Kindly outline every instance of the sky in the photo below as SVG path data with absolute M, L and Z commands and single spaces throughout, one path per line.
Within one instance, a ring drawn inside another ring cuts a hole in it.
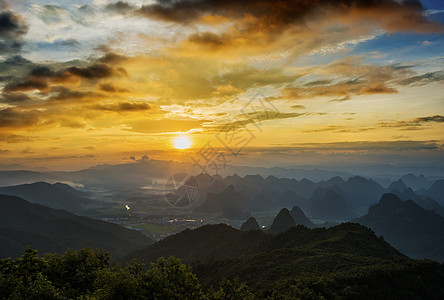
M 443 164 L 444 120 L 444 1 L 388 0 L 290 0 L 282 1 L 234 0 L 88 1 L 0 1 L 0 167 L 15 164 L 46 167 L 56 170 L 72 170 L 105 163 L 128 163 L 148 158 L 189 161 L 200 165 L 215 161 L 239 165 L 274 166 L 370 164 L 416 164 L 439 166 Z M 177 149 L 177 137 L 186 142 L 188 149 Z

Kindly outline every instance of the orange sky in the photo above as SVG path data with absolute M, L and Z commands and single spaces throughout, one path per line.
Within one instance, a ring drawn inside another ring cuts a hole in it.
M 356 0 L 344 0 L 340 6 L 334 1 L 179 1 L 169 5 L 154 1 L 146 2 L 70 1 L 60 1 L 56 5 L 40 1 L 1 2 L 0 59 L 0 165 L 19 163 L 31 166 L 44 166 L 54 169 L 76 169 L 102 163 L 119 163 L 147 155 L 152 158 L 187 160 L 208 143 L 222 152 L 230 153 L 230 146 L 220 138 L 232 130 L 245 131 L 251 138 L 241 149 L 242 154 L 232 158 L 234 164 L 277 165 L 315 164 L 333 161 L 389 162 L 404 163 L 414 160 L 433 164 L 442 161 L 444 112 L 443 85 L 443 12 L 441 7 L 431 7 L 434 1 L 408 2 L 385 0 L 366 5 Z M 172 147 L 176 136 L 186 136 L 192 143 L 192 149 L 178 151 Z

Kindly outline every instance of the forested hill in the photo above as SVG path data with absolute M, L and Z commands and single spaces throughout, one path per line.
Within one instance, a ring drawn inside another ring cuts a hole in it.
M 225 225 L 209 225 L 193 230 L 187 230 L 168 238 L 132 255 L 154 263 L 150 265 L 139 261 L 130 263 L 124 267 L 109 264 L 108 257 L 101 252 L 85 249 L 79 252 L 68 252 L 63 255 L 49 254 L 39 258 L 33 250 L 27 250 L 24 256 L 14 261 L 8 259 L 0 260 L 0 299 L 219 299 L 431 299 L 444 299 L 444 266 L 431 260 L 420 261 L 407 258 L 366 228 L 357 224 L 349 223 L 327 229 L 308 229 L 300 225 L 278 235 L 273 235 L 259 231 L 240 231 Z M 174 257 L 154 259 L 161 255 L 167 256 L 174 254 L 193 264 L 186 266 Z
M 260 231 L 241 231 L 224 224 L 208 225 L 192 230 L 188 229 L 158 242 L 142 250 L 133 253 L 126 257 L 127 261 L 134 258 L 153 261 L 162 256 L 166 257 L 172 255 L 182 259 L 187 263 L 203 262 L 245 256 L 270 251 L 286 249 L 304 250 L 307 255 L 321 251 L 327 251 L 364 256 L 371 256 L 386 259 L 405 257 L 382 239 L 377 237 L 372 231 L 365 227 L 354 223 L 345 223 L 328 229 L 323 228 L 311 229 L 300 225 L 278 235 L 274 235 Z
M 0 195 L 0 258 L 9 257 L 16 257 L 22 255 L 27 245 L 38 250 L 42 253 L 51 252 L 64 253 L 67 249 L 78 250 L 86 247 L 101 248 L 111 252 L 113 260 L 134 250 L 151 244 L 152 240 L 138 232 L 130 230 L 118 225 L 86 217 L 81 217 L 63 210 L 57 210 L 38 204 L 33 204 L 14 196 Z

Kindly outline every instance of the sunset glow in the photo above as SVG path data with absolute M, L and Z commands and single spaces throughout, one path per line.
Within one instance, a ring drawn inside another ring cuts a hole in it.
M 105 163 L 122 163 L 145 156 L 167 160 L 172 154 L 171 140 L 177 132 L 188 132 L 197 150 L 218 134 L 225 134 L 224 127 L 245 126 L 256 137 L 241 149 L 249 163 L 275 165 L 317 164 L 320 160 L 339 163 L 351 161 L 390 163 L 426 162 L 433 165 L 443 160 L 444 101 L 442 96 L 444 75 L 442 51 L 444 47 L 444 2 L 428 0 L 419 2 L 387 0 L 364 2 L 355 0 L 345 1 L 340 8 L 329 1 L 299 1 L 263 2 L 248 1 L 243 4 L 206 1 L 135 1 L 119 2 L 86 0 L 49 2 L 43 0 L 30 3 L 25 1 L 2 1 L 2 19 L 6 24 L 0 35 L 0 68 L 0 165 L 22 164 L 53 169 L 75 169 Z M 259 94 L 267 102 L 265 111 L 263 104 L 252 101 Z M 226 148 L 219 138 L 210 144 L 216 148 Z
M 192 144 L 190 139 L 184 136 L 181 136 L 174 139 L 174 148 L 179 149 L 186 149 L 190 148 Z

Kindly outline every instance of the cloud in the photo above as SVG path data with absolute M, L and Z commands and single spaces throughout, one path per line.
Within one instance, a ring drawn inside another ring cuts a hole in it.
M 423 124 L 436 123 L 444 123 L 444 116 L 438 115 L 432 115 L 434 116 L 430 116 L 420 117 L 405 121 L 387 122 L 380 122 L 377 124 L 381 127 L 398 128 L 400 128 L 400 130 L 423 130 L 428 128 L 422 125 L 425 125 Z
M 79 128 L 83 128 L 86 126 L 85 122 L 80 121 L 72 119 L 66 118 L 59 120 L 59 125 L 63 127 L 66 127 L 75 129 Z
M 0 110 L 0 127 L 28 127 L 36 124 L 40 121 L 35 111 L 21 111 L 15 108 L 8 108 Z
M 37 5 L 33 5 L 34 10 L 42 21 L 47 24 L 49 25 L 62 23 L 69 19 L 69 11 L 62 7 L 57 5 L 49 4 L 51 5 L 45 5 L 41 6 Z
M 219 86 L 230 85 L 241 90 L 246 90 L 252 87 L 274 86 L 292 83 L 302 75 L 296 74 L 285 74 L 282 69 L 273 68 L 269 69 L 260 69 L 246 65 L 232 65 L 234 66 L 227 67 L 223 75 L 213 77 L 211 82 Z
M 33 139 L 27 136 L 14 134 L 13 134 L 0 134 L 0 140 L 1 142 L 12 143 L 20 143 L 33 141 L 31 140 Z
M 425 123 L 432 122 L 443 123 L 444 121 L 444 116 L 439 115 L 435 115 L 433 116 L 421 117 L 414 119 L 414 122 L 418 122 Z
M 122 55 L 107 51 L 107 53 L 97 60 L 100 63 L 109 64 L 113 64 L 121 62 L 126 60 L 127 58 L 127 57 Z
M 334 125 L 330 125 L 328 126 L 318 127 L 314 129 L 302 131 L 304 133 L 314 133 L 323 132 L 344 133 L 358 133 L 367 131 L 375 129 L 376 128 L 370 127 L 363 127 L 355 128 L 343 126 Z
M 349 100 L 355 95 L 389 94 L 398 93 L 397 88 L 399 85 L 399 81 L 409 77 L 414 74 L 410 67 L 400 67 L 396 65 L 383 66 L 366 64 L 363 63 L 363 57 L 355 56 L 351 56 L 320 67 L 305 68 L 304 73 L 308 76 L 303 76 L 293 84 L 286 87 L 280 92 L 282 96 L 289 99 L 309 99 L 319 97 L 330 97 L 332 102 L 340 102 Z M 306 79 L 314 76 L 319 77 L 319 79 L 308 81 Z
M 106 9 L 114 13 L 121 14 L 127 14 L 135 10 L 135 7 L 127 2 L 119 1 L 118 2 L 110 3 L 106 5 Z
M 12 12 L 8 11 L 4 12 L 0 12 L 0 38 L 7 39 L 13 39 L 26 33 L 28 28 L 27 27 L 20 18 L 20 17 Z
M 444 71 L 436 71 L 434 72 L 430 72 L 420 75 L 414 76 L 404 79 L 399 82 L 402 85 L 413 85 L 420 86 L 435 82 L 443 82 L 444 80 Z
M 398 29 L 425 30 L 436 29 L 437 25 L 430 22 L 423 16 L 423 7 L 419 1 L 413 0 L 400 2 L 391 0 L 368 1 L 350 0 L 343 0 L 339 2 L 332 0 L 310 1 L 293 0 L 273 1 L 245 0 L 241 2 L 234 0 L 219 1 L 211 0 L 182 0 L 176 1 L 162 0 L 141 7 L 137 12 L 145 16 L 163 21 L 187 24 L 198 22 L 203 15 L 222 16 L 232 19 L 242 19 L 247 15 L 254 17 L 255 21 L 251 26 L 260 27 L 266 27 L 270 30 L 281 31 L 291 25 L 306 25 L 308 17 L 318 14 L 324 17 L 329 13 L 336 13 L 345 16 L 366 19 L 381 23 L 390 28 Z M 383 20 L 392 14 L 390 21 Z
M 0 54 L 6 54 L 15 53 L 20 52 L 23 44 L 22 37 L 27 31 L 29 29 L 20 16 L 10 11 L 4 11 L 0 13 Z
M 426 33 L 443 31 L 442 25 L 430 21 L 423 14 L 424 9 L 419 1 L 415 0 L 404 1 L 388 0 L 369 1 L 355 0 L 330 0 L 310 1 L 294 0 L 272 1 L 246 0 L 241 2 L 234 0 L 221 1 L 217 0 L 180 0 L 176 1 L 160 0 L 143 6 L 134 13 L 156 20 L 178 24 L 198 29 L 200 25 L 210 25 L 215 27 L 211 30 L 204 30 L 190 34 L 181 45 L 181 51 L 195 53 L 199 51 L 211 55 L 230 55 L 231 52 L 246 55 L 273 49 L 281 52 L 283 46 L 297 55 L 326 47 L 336 49 L 338 45 L 353 45 L 372 38 L 367 35 L 381 28 L 391 33 L 402 31 Z
M 142 111 L 150 110 L 151 108 L 149 104 L 145 102 L 117 102 L 119 103 L 103 104 L 98 104 L 91 106 L 89 106 L 90 109 L 108 111 L 121 112 Z
M 390 150 L 395 151 L 418 150 L 436 150 L 440 149 L 440 145 L 435 141 L 412 141 L 409 140 L 405 141 L 367 141 L 345 142 L 317 143 L 298 143 L 289 148 L 296 150 L 297 149 L 302 150 Z
M 26 94 L 22 93 L 2 93 L 4 94 L 0 95 L 0 102 L 9 103 L 18 103 L 27 101 L 32 99 Z
M 103 95 L 90 91 L 79 91 L 71 90 L 67 88 L 60 86 L 59 86 L 52 88 L 51 91 L 54 94 L 48 100 L 55 101 L 80 100 L 85 99 L 96 99 L 103 98 Z
M 143 133 L 156 133 L 179 132 L 186 132 L 192 129 L 199 128 L 203 124 L 209 121 L 205 120 L 192 120 L 194 119 L 184 120 L 162 119 L 158 120 L 148 119 L 133 121 L 129 123 L 130 128 L 125 130 Z
M 16 55 L 8 57 L 5 60 L 0 62 L 0 74 L 5 75 L 5 80 L 9 80 L 15 78 L 13 77 L 22 76 L 27 73 L 33 68 L 37 66 L 33 63 L 33 62 L 26 59 L 19 55 Z
M 119 73 L 112 69 L 112 68 L 105 64 L 97 64 L 97 63 L 84 68 L 74 67 L 69 67 L 63 71 L 71 75 L 86 79 L 97 79 L 106 78 L 110 77 Z M 119 70 L 121 74 L 125 74 L 125 71 L 123 71 Z
M 86 66 L 72 66 L 60 68 L 57 71 L 57 66 L 37 65 L 18 56 L 16 56 L 14 60 L 6 61 L 1 63 L 13 70 L 14 65 L 23 65 L 22 70 L 29 72 L 25 75 L 16 74 L 16 78 L 12 77 L 2 90 L 7 93 L 11 92 L 28 91 L 38 90 L 45 93 L 51 92 L 51 85 L 56 84 L 58 85 L 65 82 L 82 80 L 85 81 L 95 81 L 105 79 L 112 77 L 120 77 L 128 75 L 124 68 L 115 68 L 107 64 L 95 62 Z M 98 60 L 105 58 L 103 57 Z
M 48 83 L 44 80 L 39 79 L 35 78 L 28 78 L 30 79 L 21 80 L 23 81 L 12 82 L 6 85 L 3 90 L 6 93 L 22 91 L 28 91 L 39 90 L 43 92 L 47 92 L 50 90 L 49 87 Z
M 309 99 L 317 97 L 343 97 L 339 100 L 334 98 L 334 101 L 344 101 L 350 99 L 351 95 L 385 94 L 397 93 L 397 89 L 387 86 L 382 82 L 358 82 L 344 81 L 337 84 L 322 86 L 324 85 L 307 87 L 289 87 L 282 90 L 282 96 L 291 99 Z
M 127 89 L 121 88 L 113 84 L 108 83 L 104 83 L 99 85 L 99 89 L 102 91 L 112 93 L 122 93 L 129 92 Z
M 227 132 L 236 130 L 240 128 L 245 127 L 250 124 L 254 124 L 255 126 L 259 128 L 262 126 L 262 122 L 267 121 L 283 119 L 292 118 L 298 117 L 304 115 L 304 113 L 283 113 L 276 111 L 264 110 L 266 111 L 257 111 L 244 114 L 236 116 L 235 120 L 225 123 L 221 125 L 211 125 L 206 126 L 207 131 L 222 132 Z

